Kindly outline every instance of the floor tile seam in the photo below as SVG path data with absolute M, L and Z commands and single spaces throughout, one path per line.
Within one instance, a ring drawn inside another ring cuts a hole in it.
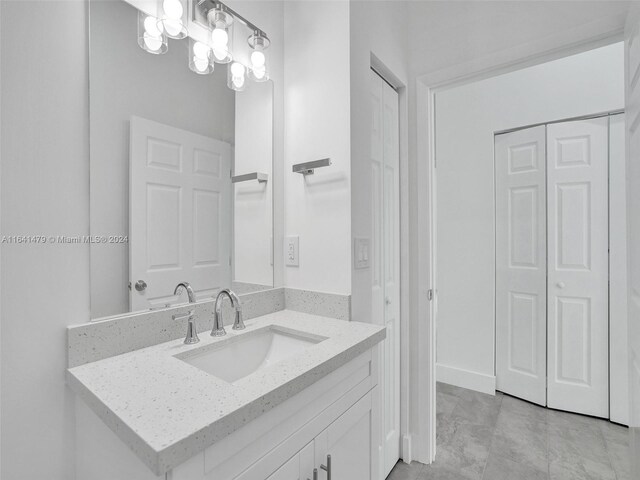
M 616 480 L 621 480 L 618 474 L 618 471 L 614 464 L 611 452 L 609 447 L 609 443 L 606 437 L 602 428 L 602 425 L 600 425 L 599 428 L 600 431 L 602 436 L 605 448 L 609 462 L 611 468 L 614 473 Z
M 501 412 L 502 407 L 501 403 L 498 413 L 495 424 L 492 429 L 491 440 L 489 445 L 489 449 L 488 454 L 483 467 L 482 474 L 480 477 L 480 480 L 484 480 L 485 472 L 486 474 L 486 469 L 489 459 L 491 456 L 497 428 L 497 424 L 498 418 Z

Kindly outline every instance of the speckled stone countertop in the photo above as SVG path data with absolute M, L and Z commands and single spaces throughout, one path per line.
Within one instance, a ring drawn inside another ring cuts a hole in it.
M 67 383 L 116 434 L 158 475 L 165 473 L 309 386 L 380 342 L 385 336 L 384 327 L 368 324 L 339 320 L 285 310 L 246 321 L 246 330 L 234 331 L 228 326 L 226 336 L 214 338 L 207 334 L 200 334 L 200 344 L 184 345 L 181 339 L 168 342 L 71 368 L 67 372 Z M 192 351 L 214 344 L 239 340 L 240 336 L 274 326 L 326 339 L 308 347 L 304 352 L 259 370 L 232 384 L 217 378 L 181 360 Z

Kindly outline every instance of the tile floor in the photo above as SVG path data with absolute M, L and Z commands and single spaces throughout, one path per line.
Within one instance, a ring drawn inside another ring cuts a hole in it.
M 546 409 L 500 393 L 494 396 L 479 393 L 444 384 L 437 383 L 437 448 L 436 461 L 430 465 L 398 463 L 386 480 L 631 480 L 627 437 L 628 429 L 603 420 Z

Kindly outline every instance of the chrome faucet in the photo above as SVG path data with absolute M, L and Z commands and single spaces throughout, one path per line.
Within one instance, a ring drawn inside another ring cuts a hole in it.
M 233 330 L 240 330 L 245 329 L 242 314 L 242 310 L 239 298 L 234 292 L 228 289 L 223 289 L 218 293 L 215 304 L 214 319 L 214 324 L 210 335 L 215 337 L 226 335 L 222 314 L 222 305 L 225 295 L 229 298 L 236 313 L 233 326 Z
M 188 320 L 186 336 L 184 340 L 184 344 L 194 344 L 200 341 L 197 334 L 194 310 L 189 310 L 186 315 L 174 315 L 173 320 L 182 320 L 186 317 Z M 174 291 L 174 295 L 178 295 L 184 287 L 187 292 L 189 304 L 196 304 L 195 292 L 188 282 L 181 282 L 176 287 Z

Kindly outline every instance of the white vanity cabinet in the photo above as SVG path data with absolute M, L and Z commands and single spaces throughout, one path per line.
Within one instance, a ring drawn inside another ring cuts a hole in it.
M 78 456 L 78 473 L 83 480 L 266 480 L 313 480 L 313 469 L 318 468 L 318 480 L 327 480 L 327 472 L 321 468 L 321 464 L 327 465 L 327 455 L 331 455 L 331 480 L 370 480 L 378 478 L 379 426 L 377 345 L 330 372 L 314 379 L 312 371 L 298 380 L 308 384 L 305 388 L 195 455 L 180 463 L 164 474 L 156 475 L 94 414 L 83 404 L 76 420 L 82 454 Z
M 369 392 L 318 435 L 307 445 L 266 478 L 270 480 L 313 480 L 313 470 L 317 469 L 318 479 L 327 479 L 327 471 L 322 469 L 320 465 L 329 466 L 328 455 L 331 455 L 331 469 L 332 479 L 371 480 L 371 464 L 372 460 L 371 439 L 373 418 L 372 413 L 372 392 Z M 273 466 L 272 459 L 268 457 L 263 460 L 259 461 L 237 477 L 236 480 L 263 480 Z

